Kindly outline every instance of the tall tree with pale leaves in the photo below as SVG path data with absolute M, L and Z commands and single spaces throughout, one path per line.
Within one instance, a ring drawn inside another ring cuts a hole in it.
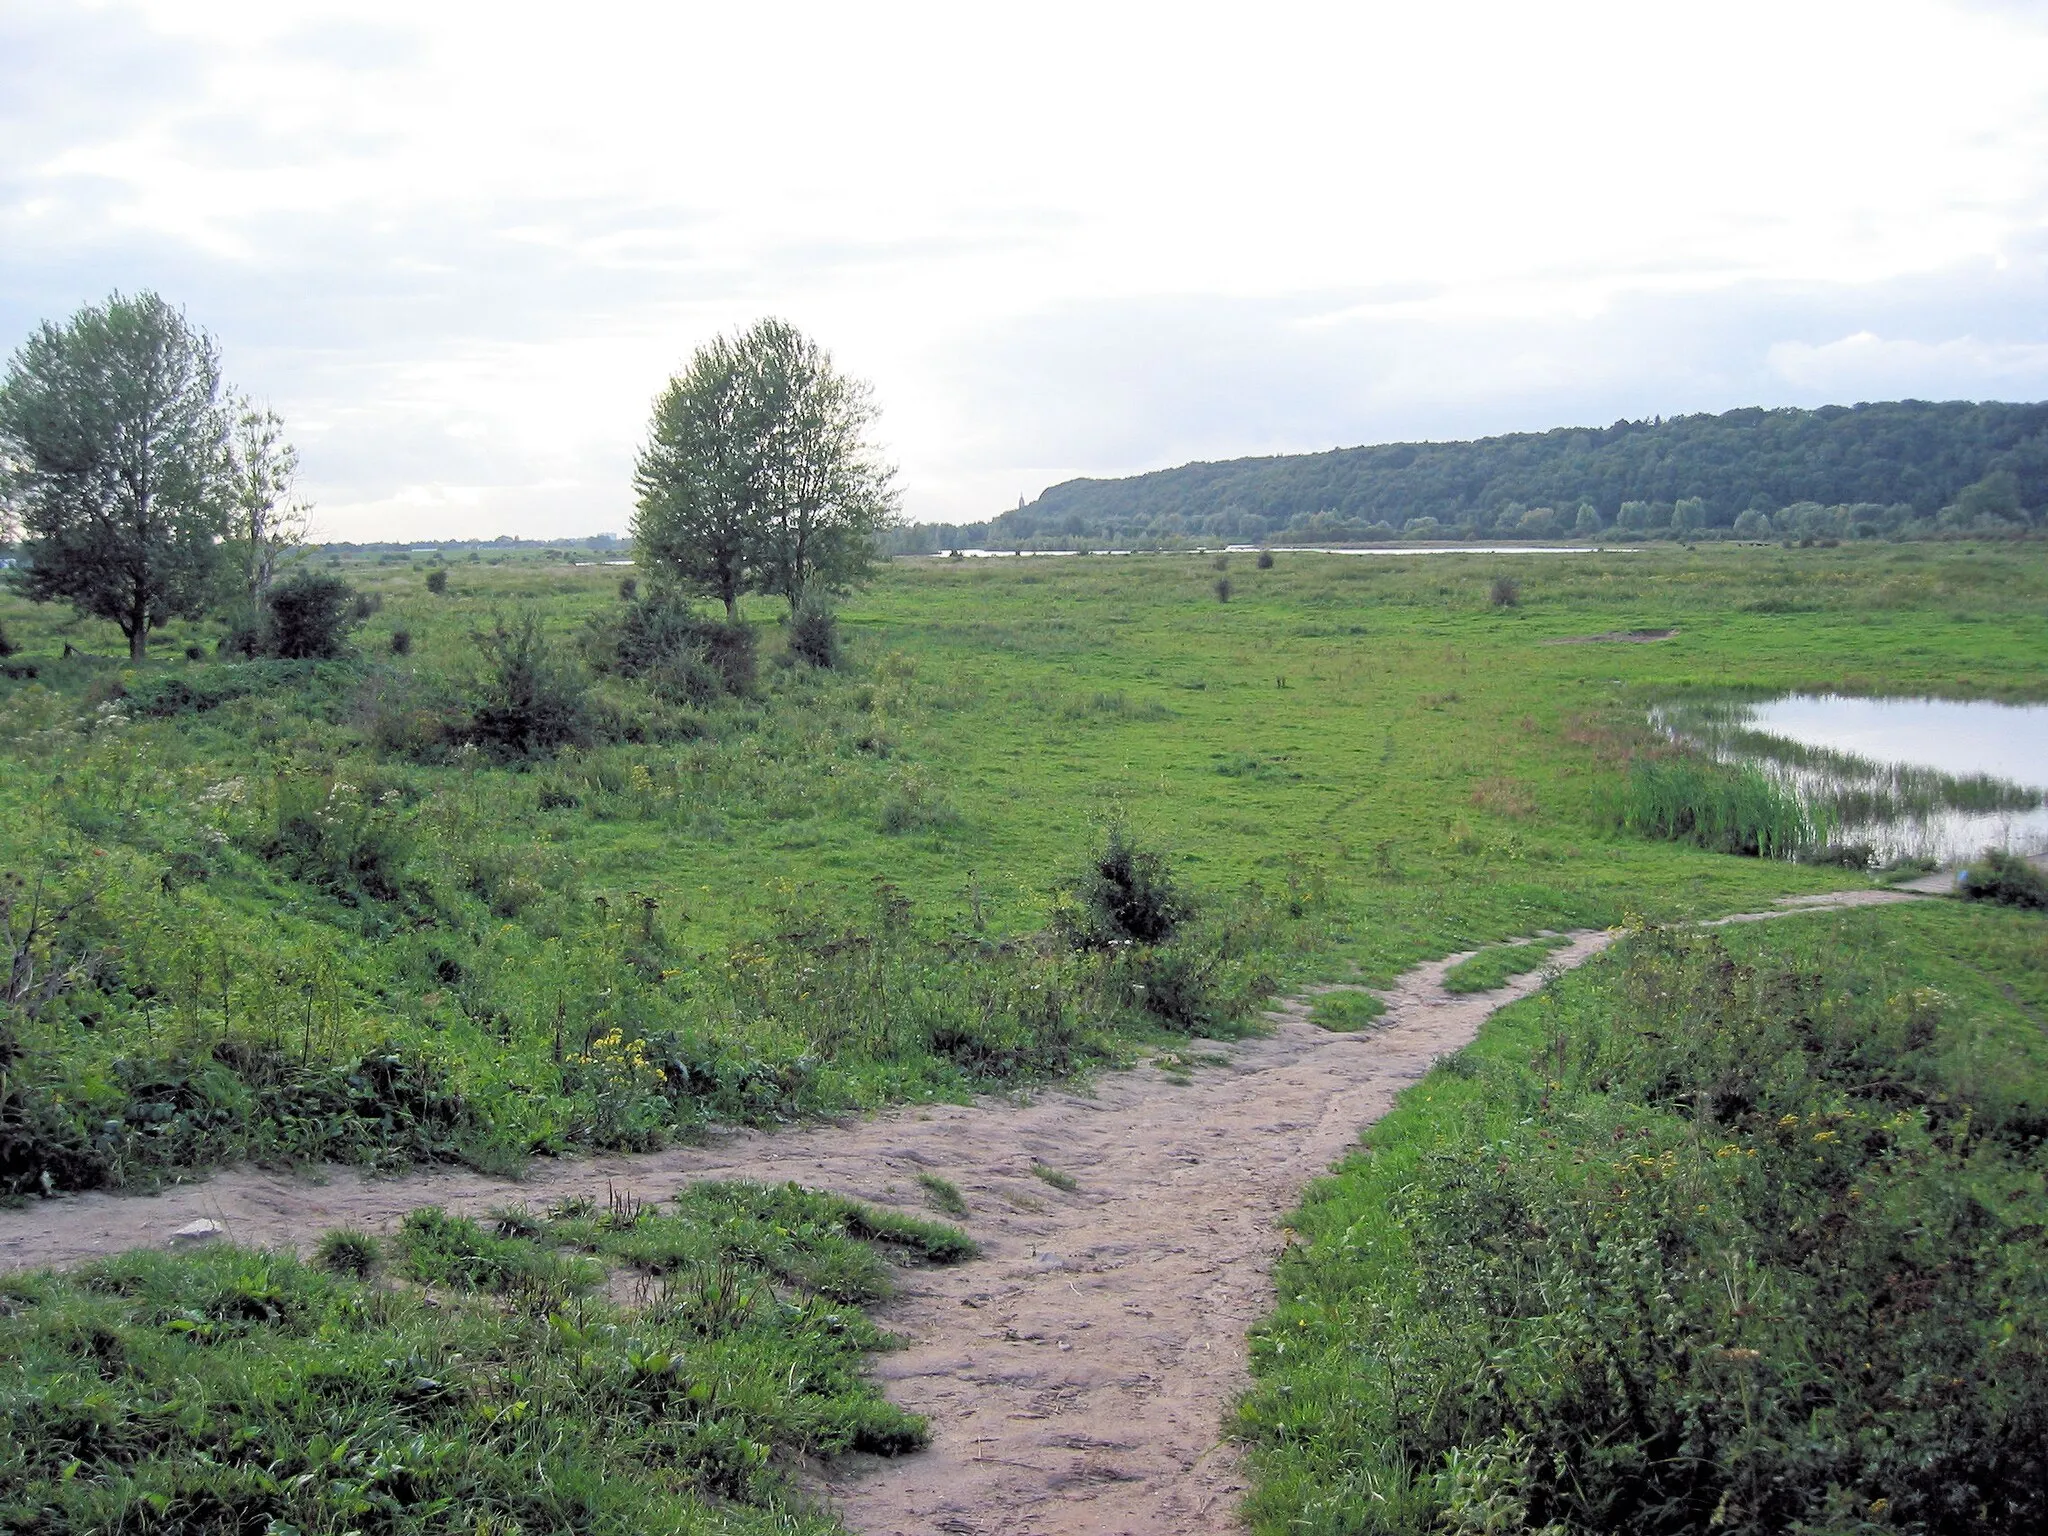
M 267 597 L 281 557 L 304 542 L 309 522 L 309 505 L 296 496 L 297 452 L 284 436 L 284 422 L 276 412 L 243 398 L 235 403 L 227 446 L 232 490 L 227 537 L 239 558 L 246 599 L 259 609 Z

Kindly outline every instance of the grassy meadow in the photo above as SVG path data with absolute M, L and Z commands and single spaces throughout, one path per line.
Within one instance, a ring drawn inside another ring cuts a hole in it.
M 1304 1206 L 1235 1430 L 1253 1444 L 1261 1531 L 2025 1529 L 2041 1512 L 1986 1490 L 2039 1486 L 2043 1083 L 2041 918 L 1977 905 L 1867 912 L 1685 939 L 1657 926 L 1867 881 L 1865 874 L 1737 854 L 1748 787 L 1686 782 L 1645 718 L 1652 703 L 1786 689 L 2048 696 L 2048 553 L 1958 544 L 1525 556 L 1151 556 L 893 562 L 840 610 L 843 665 L 822 670 L 787 656 L 777 605 L 749 603 L 760 663 L 751 684 L 679 700 L 609 665 L 628 570 L 523 554 L 436 569 L 428 559 L 315 557 L 365 595 L 352 656 L 329 662 L 223 661 L 207 625 L 175 626 L 132 668 L 110 630 L 0 594 L 12 655 L 0 686 L 0 907 L 13 953 L 0 1058 L 0 1185 L 14 1197 L 92 1185 L 144 1189 L 234 1158 L 517 1168 L 536 1155 L 656 1146 L 722 1119 L 757 1123 L 1030 1086 L 1246 1028 L 1271 991 L 1311 980 L 1383 984 L 1416 960 L 1477 948 L 1452 983 L 1482 991 L 1547 960 L 1548 946 L 1494 947 L 1547 930 L 1630 923 L 1630 941 L 1501 1016 L 1472 1050 L 1433 1073 Z M 778 1454 L 918 1442 L 858 1374 L 880 1242 L 939 1263 L 965 1255 L 937 1227 L 882 1233 L 823 1196 L 725 1189 L 659 1211 L 506 1213 L 494 1229 L 418 1212 L 391 1244 L 339 1235 L 315 1265 L 236 1251 L 131 1258 L 6 1284 L 0 1334 L 29 1377 L 12 1390 L 0 1495 L 35 1528 L 310 1528 L 431 1507 L 439 1529 L 822 1529 L 780 1482 Z M 532 614 L 589 724 L 583 745 L 519 755 L 478 745 L 492 681 L 476 637 Z M 1177 920 L 1161 941 L 1088 943 L 1083 877 L 1107 847 L 1136 851 Z M 607 1268 L 680 1278 L 637 1310 L 606 1300 Z M 1328 1028 L 1371 1028 L 1375 1001 L 1340 991 L 1316 1003 Z
M 1416 959 L 1552 928 L 1716 914 L 1858 877 L 1633 835 L 1616 810 L 1651 700 L 1734 685 L 2024 695 L 2041 690 L 2048 563 L 2033 546 L 1701 549 L 1589 556 L 1230 557 L 1225 603 L 1213 555 L 893 562 L 842 610 L 846 664 L 822 671 L 780 655 L 778 604 L 749 606 L 763 657 L 748 695 L 679 706 L 616 674 L 592 680 L 597 744 L 508 763 L 459 738 L 482 669 L 477 632 L 534 613 L 564 662 L 623 607 L 620 567 L 527 557 L 454 565 L 437 595 L 427 560 L 361 559 L 333 567 L 376 606 L 340 662 L 220 661 L 206 626 L 171 629 L 140 670 L 113 659 L 112 630 L 0 597 L 18 651 L 0 688 L 0 867 L 18 980 L 0 1169 L 12 1189 L 151 1182 L 229 1156 L 504 1165 L 577 1146 L 649 1147 L 713 1118 L 764 1120 L 1012 1085 L 1125 1060 L 1166 1034 L 1234 1029 L 1272 985 L 1309 978 L 1385 981 Z M 1159 955 L 1077 955 L 1045 939 L 1055 895 L 1118 820 L 1166 856 L 1203 915 Z M 1585 637 L 1666 627 L 1668 640 L 1617 644 Z M 1504 565 L 1519 583 L 1513 607 L 1488 598 Z

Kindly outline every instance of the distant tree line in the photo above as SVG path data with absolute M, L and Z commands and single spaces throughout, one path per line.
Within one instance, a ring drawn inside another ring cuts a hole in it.
M 1148 544 L 1178 541 L 1365 541 L 1402 538 L 1745 537 L 1898 537 L 1954 531 L 1993 532 L 2038 527 L 2048 518 L 2048 404 L 1905 401 L 1810 410 L 1761 408 L 1447 443 L 1394 444 L 1199 464 L 1114 480 L 1077 479 L 1048 488 L 1036 501 L 979 524 L 898 529 L 891 552 Z

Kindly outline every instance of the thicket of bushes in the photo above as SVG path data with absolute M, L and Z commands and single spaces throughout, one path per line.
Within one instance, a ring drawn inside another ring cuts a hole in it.
M 2048 1061 L 2017 1011 L 2002 1028 L 1919 978 L 1955 954 L 2038 997 L 2039 920 L 1946 909 L 1744 936 L 1746 955 L 1719 938 L 1653 930 L 1496 1021 L 1480 1045 L 1442 1066 L 1370 1133 L 1361 1158 L 1311 1194 L 1277 1283 L 1285 1303 L 1254 1343 L 1258 1386 L 1238 1417 L 1267 1474 L 1253 1510 L 1257 1530 L 1296 1532 L 2037 1532 L 2048 1524 Z

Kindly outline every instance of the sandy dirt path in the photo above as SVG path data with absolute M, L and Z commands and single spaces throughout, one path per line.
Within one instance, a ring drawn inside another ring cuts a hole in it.
M 793 1179 L 886 1205 L 922 1209 L 919 1173 L 935 1173 L 960 1187 L 984 1258 L 959 1268 L 913 1271 L 880 1316 L 910 1342 L 875 1362 L 892 1398 L 933 1420 L 929 1450 L 890 1462 L 861 1457 L 821 1473 L 818 1488 L 864 1536 L 1149 1536 L 1232 1529 L 1243 1480 L 1220 1419 L 1246 1382 L 1246 1331 L 1272 1307 L 1271 1262 L 1283 1241 L 1277 1220 L 1437 1058 L 1468 1044 L 1490 1012 L 1539 988 L 1543 971 L 1492 992 L 1457 998 L 1441 990 L 1454 956 L 1415 968 L 1384 992 L 1387 1015 L 1367 1033 L 1332 1034 L 1308 1023 L 1306 999 L 1282 1001 L 1265 1036 L 1227 1045 L 1193 1044 L 1228 1058 L 1182 1084 L 1153 1066 L 1106 1075 L 1086 1091 L 1049 1091 L 1033 1101 L 901 1110 L 863 1121 L 776 1133 L 726 1132 L 709 1145 L 641 1156 L 538 1163 L 520 1183 L 460 1171 L 378 1179 L 334 1169 L 322 1180 L 242 1168 L 150 1198 L 85 1194 L 0 1213 L 0 1268 L 71 1264 L 120 1249 L 167 1244 L 178 1227 L 209 1217 L 244 1245 L 305 1247 L 338 1223 L 385 1231 L 421 1203 L 469 1211 L 620 1190 L 655 1199 L 698 1177 Z M 1739 921 L 1914 898 L 1880 890 L 1801 900 Z M 1606 948 L 1612 935 L 1582 932 L 1545 969 L 1573 968 Z M 1063 1192 L 1033 1172 L 1035 1163 L 1072 1175 L 1077 1189 Z

